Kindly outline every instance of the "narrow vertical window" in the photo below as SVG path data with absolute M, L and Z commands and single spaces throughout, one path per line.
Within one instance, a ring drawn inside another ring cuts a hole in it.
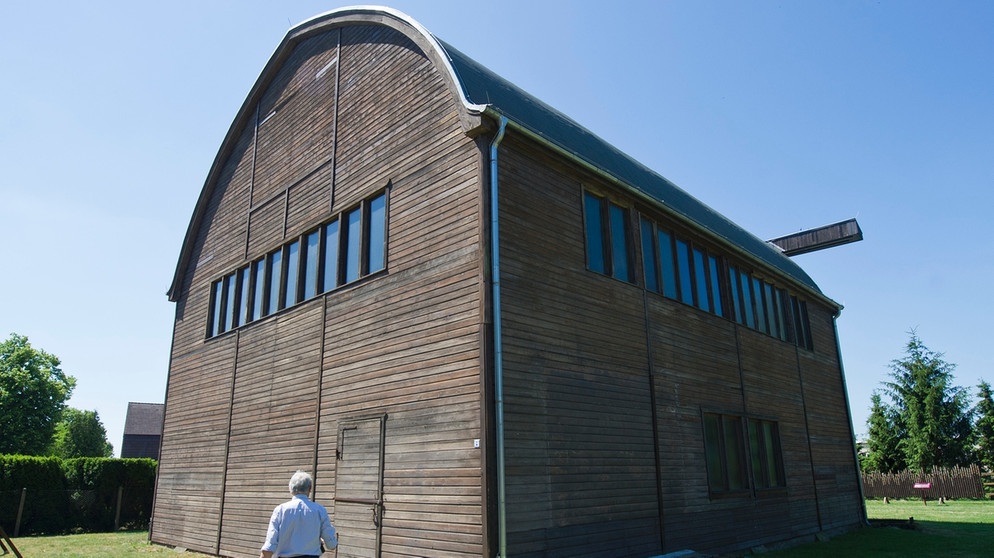
M 680 299 L 683 303 L 694 305 L 693 292 L 693 287 L 691 279 L 691 267 L 690 252 L 688 244 L 684 240 L 676 239 L 677 265 L 677 270 L 679 274 L 679 283 Z
M 320 230 L 307 234 L 305 240 L 303 290 L 303 300 L 307 300 L 316 296 L 317 292 L 320 251 L 319 250 Z
M 357 208 L 347 214 L 346 219 L 345 241 L 346 245 L 345 264 L 344 268 L 345 278 L 345 284 L 359 279 L 361 272 L 361 252 L 362 208 Z
M 766 308 L 766 314 L 768 318 L 769 326 L 769 333 L 775 337 L 779 337 L 780 335 L 778 325 L 776 318 L 775 301 L 773 296 L 774 290 L 771 284 L 763 281 L 764 297 Z
M 224 331 L 230 330 L 238 325 L 237 320 L 238 315 L 236 298 L 237 286 L 236 280 L 237 274 L 229 274 L 225 279 L 225 301 L 226 305 L 224 313 Z
M 717 257 L 710 254 L 708 258 L 709 262 L 710 279 L 709 284 L 714 309 L 714 313 L 720 316 L 724 316 L 720 284 L 719 277 L 720 279 L 719 265 Z
M 671 235 L 667 231 L 659 230 L 657 234 L 658 247 L 660 256 L 660 266 L 663 283 L 663 295 L 674 300 L 678 298 L 678 287 L 676 277 L 676 269 Z
M 252 316 L 250 302 L 252 293 L 251 288 L 251 267 L 245 267 L 239 271 L 239 320 L 240 324 L 246 324 L 252 321 Z
M 744 439 L 742 429 L 742 422 L 739 417 L 727 416 L 722 416 L 722 425 L 724 441 L 725 458 L 727 466 L 728 480 L 728 488 L 733 491 L 747 488 L 745 455 L 744 448 Z
M 778 428 L 777 423 L 770 421 L 762 421 L 763 441 L 763 446 L 765 450 L 767 479 L 769 487 L 782 487 L 786 486 L 785 476 L 781 450 L 779 440 Z
M 281 300 L 282 276 L 282 248 L 271 253 L 268 258 L 269 276 L 268 282 L 269 288 L 269 298 L 268 309 L 269 313 L 274 313 L 283 307 L 280 304 Z
M 713 492 L 719 492 L 727 490 L 727 483 L 725 479 L 724 465 L 721 450 L 721 435 L 718 415 L 712 414 L 705 414 L 703 418 L 704 434 L 704 441 L 709 489 Z
M 368 261 L 368 272 L 371 273 L 381 270 L 385 268 L 386 214 L 386 195 L 380 195 L 370 201 L 369 206 L 368 247 L 369 252 Z
M 700 249 L 695 247 L 693 253 L 696 297 L 697 307 L 705 311 L 710 311 L 709 296 L 709 290 L 707 287 L 707 281 L 708 275 L 705 268 L 705 259 L 704 254 Z
M 802 334 L 800 339 L 804 342 L 800 345 L 809 350 L 813 349 L 813 344 L 808 313 L 806 303 L 805 301 L 799 301 L 799 315 Z
M 262 258 L 253 264 L 254 284 L 253 311 L 253 319 L 259 319 L 267 314 L 265 286 L 266 288 L 266 259 Z
M 212 284 L 211 295 L 211 322 L 209 330 L 210 336 L 215 336 L 223 332 L 223 322 L 222 318 L 223 314 L 223 280 L 217 280 Z
M 733 319 L 740 324 L 745 324 L 742 306 L 740 298 L 739 287 L 738 283 L 739 273 L 736 267 L 729 265 L 728 268 L 730 297 L 732 302 Z
M 643 217 L 640 221 L 640 231 L 645 281 L 646 289 L 659 293 L 659 286 L 657 262 L 657 251 L 654 244 L 654 228 L 652 223 Z
M 758 489 L 765 489 L 782 487 L 786 485 L 776 423 L 772 421 L 749 419 L 749 439 L 753 484 Z
M 600 273 L 606 273 L 606 268 L 602 220 L 600 199 L 586 191 L 584 197 L 584 212 L 587 255 L 587 265 L 590 270 Z
M 284 303 L 284 307 L 289 307 L 297 302 L 300 255 L 300 241 L 294 241 L 287 246 L 286 285 Z
M 756 318 L 757 329 L 765 333 L 769 333 L 769 328 L 767 323 L 763 298 L 763 291 L 761 281 L 756 278 L 752 278 L 752 292 L 755 304 Z
M 742 292 L 742 302 L 745 318 L 745 325 L 750 328 L 756 328 L 756 324 L 754 314 L 754 299 L 751 287 L 751 281 L 747 272 L 740 270 L 739 279 L 740 277 L 740 285 Z
M 611 247 L 612 263 L 612 277 L 626 281 L 631 281 L 629 266 L 628 239 L 628 228 L 627 213 L 625 209 L 614 204 L 609 204 L 609 212 Z
M 324 231 L 325 235 L 324 240 L 324 257 L 323 290 L 327 292 L 339 286 L 339 226 L 340 220 L 336 220 L 325 226 Z

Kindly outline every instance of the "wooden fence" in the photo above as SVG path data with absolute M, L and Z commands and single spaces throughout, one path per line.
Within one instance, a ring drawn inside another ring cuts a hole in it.
M 908 470 L 893 474 L 875 473 L 863 473 L 864 497 L 869 498 L 925 498 L 929 500 L 966 498 L 967 499 L 984 499 L 985 495 L 982 473 L 978 466 L 974 465 L 968 467 L 934 468 L 930 471 L 918 471 Z M 913 488 L 916 484 L 931 483 L 930 488 Z

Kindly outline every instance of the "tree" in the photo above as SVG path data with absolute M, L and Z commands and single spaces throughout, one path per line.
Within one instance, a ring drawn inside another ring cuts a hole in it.
M 60 361 L 57 357 L 42 350 L 33 348 L 26 337 L 12 333 L 10 338 L 0 343 L 0 434 L 0 453 L 34 455 L 43 455 L 49 445 L 57 421 L 76 384 L 75 378 L 67 375 L 60 369 Z
M 988 471 L 994 471 L 994 402 L 990 384 L 982 380 L 978 387 L 980 400 L 974 410 L 977 418 L 975 426 L 975 431 L 977 442 L 977 458 L 981 465 Z
M 912 329 L 904 358 L 891 361 L 891 382 L 884 382 L 885 389 L 894 401 L 899 427 L 903 432 L 900 446 L 908 466 L 917 469 L 927 469 L 933 467 L 965 466 L 972 463 L 972 411 L 968 404 L 969 392 L 953 384 L 952 371 L 956 366 L 943 360 L 943 354 L 930 351 Z
M 899 472 L 906 468 L 906 463 L 900 447 L 902 436 L 895 411 L 890 407 L 883 403 L 880 393 L 876 391 L 871 395 L 871 413 L 867 420 L 868 432 L 867 448 L 868 452 L 862 463 L 863 470 L 887 473 Z
M 100 420 L 97 411 L 84 411 L 70 407 L 63 411 L 61 420 L 57 423 L 49 454 L 63 458 L 90 457 L 111 457 L 113 453 L 113 446 L 106 440 L 106 431 Z

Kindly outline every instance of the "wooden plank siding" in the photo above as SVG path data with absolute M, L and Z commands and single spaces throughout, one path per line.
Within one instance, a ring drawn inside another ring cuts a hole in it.
M 177 320 L 169 387 L 166 436 L 152 538 L 157 541 L 221 555 L 246 555 L 259 551 L 272 507 L 287 498 L 286 479 L 297 468 L 315 471 L 314 498 L 334 513 L 337 424 L 378 411 L 386 414 L 382 548 L 385 555 L 479 556 L 484 554 L 482 450 L 473 444 L 482 438 L 480 378 L 483 317 L 481 160 L 478 145 L 463 131 L 455 105 L 433 64 L 403 35 L 383 28 L 359 26 L 330 30 L 301 42 L 260 97 L 258 136 L 254 133 L 255 117 L 240 135 L 239 151 L 226 162 L 203 230 L 198 231 L 200 264 L 189 269 Z M 280 246 L 288 238 L 306 232 L 338 212 L 388 187 L 388 269 L 213 339 L 205 339 L 210 282 Z M 184 497 L 178 484 L 202 468 L 198 490 Z M 218 411 L 204 410 L 201 391 L 209 385 Z
M 640 288 L 641 280 L 631 284 L 585 270 L 581 196 L 584 188 L 607 194 L 622 206 L 634 207 L 634 200 L 549 155 L 540 147 L 509 134 L 500 154 L 505 407 L 507 450 L 509 555 L 542 556 L 552 552 L 575 556 L 636 556 L 683 549 L 720 552 L 811 536 L 819 531 L 858 524 L 858 500 L 831 310 L 809 301 L 816 351 L 812 352 Z M 701 417 L 704 411 L 777 420 L 788 487 L 743 497 L 713 498 L 709 495 Z M 654 455 L 652 419 L 656 420 L 658 456 Z M 654 385 L 655 413 L 649 398 Z
M 571 556 L 647 556 L 660 548 L 652 421 L 644 321 L 630 319 L 642 313 L 643 295 L 639 287 L 585 271 L 580 194 L 582 177 L 553 166 L 553 161 L 534 159 L 534 148 L 507 136 L 500 155 L 501 221 L 501 254 L 504 343 L 504 396 L 509 556 L 543 556 L 551 552 Z
M 318 389 L 320 382 L 321 337 L 324 301 L 317 297 L 255 327 L 239 331 L 239 349 L 231 412 L 220 549 L 222 554 L 245 555 L 259 552 L 260 526 L 265 526 L 274 507 L 288 498 L 286 483 L 293 471 L 301 468 L 310 470 L 314 461 Z

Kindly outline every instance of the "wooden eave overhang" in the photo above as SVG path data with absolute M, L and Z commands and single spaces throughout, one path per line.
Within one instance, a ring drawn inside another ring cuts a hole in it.
M 317 33 L 352 24 L 376 24 L 388 26 L 410 38 L 435 64 L 459 105 L 460 119 L 467 135 L 475 135 L 489 128 L 502 116 L 508 119 L 510 128 L 541 143 L 631 193 L 644 203 L 712 239 L 743 260 L 792 283 L 794 287 L 840 311 L 841 305 L 827 297 L 805 271 L 777 248 L 747 231 L 663 177 L 614 147 L 565 115 L 535 98 L 436 37 L 409 16 L 389 8 L 373 6 L 356 6 L 334 10 L 305 21 L 289 31 L 272 56 L 239 111 L 213 163 L 189 226 L 168 296 L 173 301 L 178 300 L 185 270 L 192 255 L 194 241 L 222 165 L 234 146 L 240 132 L 254 114 L 253 107 L 278 70 L 299 42 Z

